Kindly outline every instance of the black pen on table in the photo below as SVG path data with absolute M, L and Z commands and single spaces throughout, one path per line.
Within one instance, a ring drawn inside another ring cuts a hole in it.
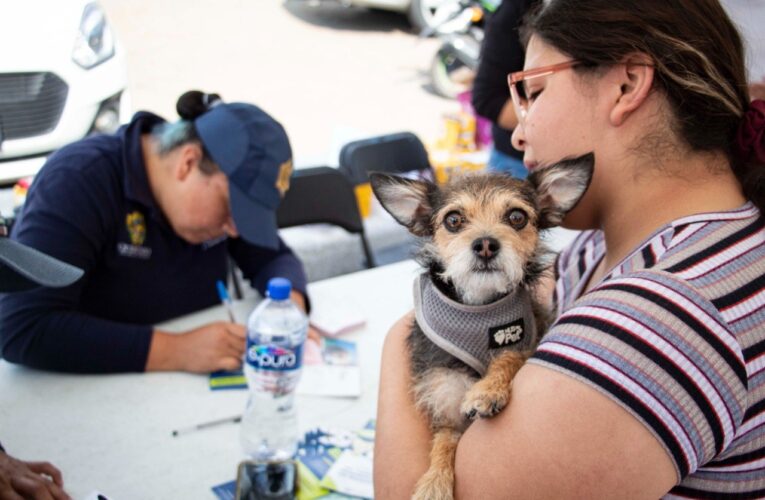
M 240 423 L 242 418 L 241 415 L 236 415 L 238 416 L 227 417 L 202 423 L 190 427 L 174 430 L 172 432 L 172 436 L 175 437 L 188 433 L 230 423 Z
M 216 283 L 218 294 L 221 301 L 228 313 L 229 318 L 231 323 L 236 323 L 236 320 L 233 309 L 233 303 L 229 295 L 226 287 L 224 283 L 219 279 Z

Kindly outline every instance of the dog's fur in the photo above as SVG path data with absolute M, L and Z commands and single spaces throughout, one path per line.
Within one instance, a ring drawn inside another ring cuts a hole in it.
M 478 305 L 491 303 L 523 287 L 528 287 L 532 297 L 536 297 L 534 288 L 551 263 L 550 254 L 540 239 L 540 231 L 558 225 L 566 214 L 578 201 L 588 186 L 592 174 L 594 159 L 591 154 L 534 171 L 526 182 L 501 174 L 482 173 L 459 176 L 441 188 L 428 181 L 406 179 L 390 175 L 375 173 L 370 176 L 373 190 L 383 207 L 422 241 L 416 260 L 428 271 L 431 280 L 444 294 L 461 303 Z M 531 353 L 505 349 L 493 358 L 483 378 L 473 369 L 437 346 L 427 338 L 415 321 L 408 339 L 411 361 L 412 391 L 418 409 L 428 416 L 433 435 L 429 469 L 419 481 L 413 498 L 430 500 L 453 498 L 454 456 L 459 437 L 476 416 L 491 417 L 503 409 L 510 400 L 512 379 Z M 544 332 L 549 323 L 549 308 L 532 299 L 537 331 Z

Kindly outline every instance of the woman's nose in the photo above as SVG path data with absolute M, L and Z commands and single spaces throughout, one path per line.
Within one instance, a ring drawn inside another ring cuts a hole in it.
M 511 141 L 513 146 L 516 150 L 523 151 L 525 147 L 525 139 L 524 134 L 523 127 L 520 122 L 514 129 L 511 136 Z

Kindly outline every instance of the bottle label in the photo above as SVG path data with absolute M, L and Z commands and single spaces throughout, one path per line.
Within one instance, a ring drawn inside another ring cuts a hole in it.
M 284 347 L 273 345 L 256 345 L 248 343 L 246 360 L 248 364 L 257 370 L 286 371 L 298 370 L 302 365 L 302 358 L 303 348 L 302 344 L 291 350 Z

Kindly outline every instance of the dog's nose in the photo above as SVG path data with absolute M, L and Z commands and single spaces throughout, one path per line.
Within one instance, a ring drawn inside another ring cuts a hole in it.
M 477 256 L 487 261 L 495 257 L 500 249 L 500 244 L 497 239 L 489 237 L 482 238 L 475 239 L 472 245 L 472 249 Z

